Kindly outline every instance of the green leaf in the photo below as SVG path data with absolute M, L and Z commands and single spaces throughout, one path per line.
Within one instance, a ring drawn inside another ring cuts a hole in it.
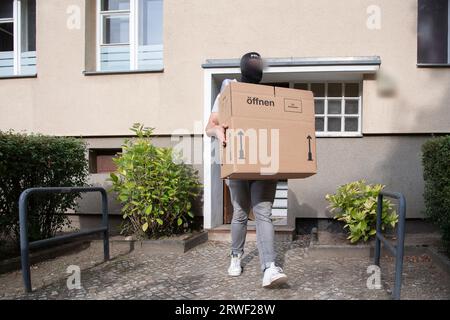
M 150 204 L 145 210 L 145 214 L 148 215 L 151 213 L 152 209 L 152 205 Z
M 115 173 L 110 173 L 110 177 L 113 182 L 116 183 L 117 183 L 119 179 Z
M 162 220 L 159 218 L 156 219 L 156 220 L 158 224 L 163 225 L 163 220 Z
M 142 229 L 145 233 L 147 231 L 149 224 L 148 226 L 148 222 L 147 222 L 142 225 Z
M 183 222 L 184 221 L 180 218 L 178 218 L 177 223 L 179 227 Z

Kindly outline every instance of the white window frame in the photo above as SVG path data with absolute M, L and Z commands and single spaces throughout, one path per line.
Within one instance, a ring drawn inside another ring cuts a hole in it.
M 16 76 L 21 75 L 21 39 L 22 35 L 21 24 L 21 0 L 13 0 L 13 18 L 4 18 L 0 19 L 0 23 L 13 23 L 13 75 Z
M 309 81 L 301 80 L 297 81 L 293 81 L 289 82 L 289 87 L 293 89 L 295 84 L 308 84 L 308 90 L 311 90 L 311 84 L 316 83 L 325 84 L 325 97 L 315 97 L 314 101 L 320 100 L 324 101 L 324 113 L 315 115 L 316 118 L 324 118 L 324 131 L 316 131 L 316 137 L 362 137 L 362 88 L 363 84 L 362 81 L 353 81 L 349 80 L 341 81 Z M 342 88 L 341 97 L 328 97 L 328 83 L 340 83 Z M 341 99 L 341 113 L 337 114 L 328 114 L 328 100 L 337 100 Z M 358 114 L 345 114 L 345 100 L 349 100 L 358 101 Z M 357 97 L 345 97 L 345 84 L 357 83 L 359 91 Z M 341 118 L 341 131 L 328 131 L 328 117 Z M 358 131 L 345 131 L 345 118 L 358 118 Z
M 129 70 L 132 71 L 138 70 L 138 35 L 139 27 L 138 23 L 139 5 L 139 0 L 130 0 L 130 6 L 129 10 L 116 10 L 102 11 L 101 8 L 102 0 L 97 0 L 97 9 L 96 7 L 97 15 L 97 35 L 96 39 L 97 44 L 96 57 L 96 70 L 101 72 L 101 47 L 106 46 L 121 46 L 128 45 L 130 50 L 130 65 Z M 105 16 L 121 16 L 129 14 L 129 43 L 109 44 L 105 44 L 103 40 L 104 35 L 103 22 Z

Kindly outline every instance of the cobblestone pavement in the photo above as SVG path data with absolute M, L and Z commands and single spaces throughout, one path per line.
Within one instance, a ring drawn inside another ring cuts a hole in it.
M 277 244 L 278 263 L 282 265 L 289 278 L 289 283 L 279 289 L 265 289 L 261 287 L 261 275 L 255 243 L 247 243 L 243 260 L 244 272 L 240 277 L 232 278 L 226 274 L 229 261 L 227 243 L 209 241 L 183 254 L 158 252 L 149 253 L 138 249 L 130 252 L 123 246 L 111 242 L 111 260 L 104 264 L 101 260 L 102 254 L 101 243 L 95 242 L 87 249 L 81 252 L 70 254 L 32 266 L 32 281 L 35 291 L 31 294 L 23 294 L 21 273 L 17 271 L 0 275 L 0 299 L 389 299 L 389 291 L 393 283 L 393 262 L 388 259 L 383 261 L 382 290 L 369 290 L 366 285 L 368 275 L 367 268 L 371 263 L 370 259 L 351 257 L 342 258 L 332 257 L 317 259 L 312 257 L 307 247 L 308 239 L 304 238 L 293 242 Z M 450 281 L 448 276 L 430 262 L 426 257 L 410 258 L 406 257 L 404 267 L 404 283 L 402 291 L 402 299 L 450 299 Z M 66 270 L 69 265 L 78 265 L 81 269 L 81 289 L 68 290 L 66 283 L 67 275 Z

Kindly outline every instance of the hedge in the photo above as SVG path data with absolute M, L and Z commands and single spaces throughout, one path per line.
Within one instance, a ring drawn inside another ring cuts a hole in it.
M 450 136 L 443 136 L 430 139 L 422 146 L 425 187 L 424 195 L 426 210 L 426 216 L 435 224 L 440 228 L 442 235 L 442 240 L 447 252 L 450 253 Z
M 85 186 L 87 181 L 88 173 L 88 163 L 86 159 L 86 145 L 81 139 L 73 138 L 47 136 L 35 134 L 28 135 L 11 131 L 5 132 L 0 131 L 0 238 L 5 239 L 13 239 L 17 242 L 19 238 L 18 207 L 18 200 L 21 192 L 30 187 L 63 187 Z M 30 241 L 51 237 L 58 231 L 68 224 L 68 218 L 64 214 L 67 210 L 75 208 L 79 194 L 56 194 L 52 195 L 34 195 L 29 199 L 28 216 L 28 232 Z

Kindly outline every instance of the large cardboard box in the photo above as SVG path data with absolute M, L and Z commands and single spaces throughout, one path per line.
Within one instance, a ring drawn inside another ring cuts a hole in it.
M 245 83 L 231 82 L 221 94 L 219 102 L 219 123 L 228 125 L 226 132 L 227 143 L 225 147 L 221 146 L 221 178 L 240 179 L 292 179 L 305 178 L 315 174 L 317 170 L 316 158 L 314 103 L 313 93 L 309 91 Z

